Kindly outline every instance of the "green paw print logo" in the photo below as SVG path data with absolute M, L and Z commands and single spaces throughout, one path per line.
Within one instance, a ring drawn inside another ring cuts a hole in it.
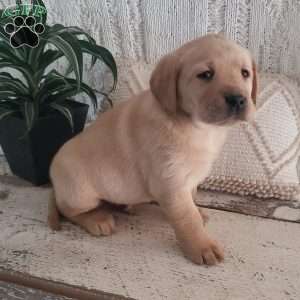
M 45 28 L 42 23 L 37 23 L 34 17 L 30 16 L 25 18 L 21 16 L 18 16 L 13 19 L 13 23 L 7 23 L 4 29 L 6 33 L 10 35 L 10 43 L 12 47 L 17 48 L 24 46 L 28 46 L 35 49 L 39 44 L 39 36 L 44 32 Z
M 45 31 L 45 26 L 47 18 L 47 11 L 45 6 L 42 0 L 30 0 L 30 4 L 28 0 L 24 0 L 22 1 L 15 1 L 19 4 L 5 8 L 2 13 L 0 17 L 1 25 L 2 23 L 4 31 L 10 38 L 10 43 L 12 47 L 17 48 L 24 46 L 27 46 L 33 48 L 37 47 L 39 45 L 40 37 Z

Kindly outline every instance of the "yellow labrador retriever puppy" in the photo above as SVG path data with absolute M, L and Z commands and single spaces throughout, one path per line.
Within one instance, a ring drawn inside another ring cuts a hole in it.
M 193 192 L 197 186 L 207 175 L 224 142 L 228 128 L 237 122 L 252 119 L 254 112 L 257 87 L 255 65 L 248 51 L 219 35 L 208 35 L 186 44 L 177 50 L 161 59 L 153 73 L 150 82 L 150 89 L 134 97 L 129 101 L 121 103 L 111 110 L 99 116 L 97 120 L 80 134 L 63 145 L 53 160 L 50 172 L 56 198 L 50 204 L 49 222 L 53 229 L 58 227 L 58 211 L 72 222 L 81 226 L 93 235 L 108 235 L 113 232 L 115 225 L 113 216 L 101 205 L 104 200 L 117 204 L 135 205 L 141 203 L 157 201 L 173 228 L 180 245 L 186 256 L 196 263 L 213 265 L 223 260 L 223 250 L 206 232 L 201 214 L 193 201 Z

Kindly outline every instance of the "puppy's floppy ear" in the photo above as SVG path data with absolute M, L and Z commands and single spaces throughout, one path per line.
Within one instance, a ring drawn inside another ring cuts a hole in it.
M 153 72 L 150 81 L 150 88 L 156 99 L 160 102 L 162 106 L 167 112 L 172 114 L 176 113 L 177 103 L 177 84 L 179 72 L 178 55 L 174 54 L 170 54 L 165 56 L 161 59 L 156 67 Z
M 256 101 L 258 90 L 258 75 L 256 65 L 254 61 L 254 59 L 252 62 L 253 76 L 252 88 L 251 97 L 255 105 L 256 105 Z

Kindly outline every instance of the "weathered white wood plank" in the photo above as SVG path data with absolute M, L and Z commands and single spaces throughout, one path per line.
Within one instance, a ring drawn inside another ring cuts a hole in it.
M 205 191 L 200 190 L 197 195 L 196 203 L 200 205 L 205 207 L 229 211 L 241 213 L 249 215 L 257 216 L 288 221 L 299 222 L 300 224 L 300 199 L 293 201 L 281 200 L 272 198 L 268 199 L 260 199 L 251 196 L 243 197 L 230 194 L 213 192 Z
M 5 282 L 1 281 L 0 282 L 0 299 L 3 300 L 73 300 L 70 298 L 68 298 L 44 292 L 40 290 L 29 288 L 23 286 Z

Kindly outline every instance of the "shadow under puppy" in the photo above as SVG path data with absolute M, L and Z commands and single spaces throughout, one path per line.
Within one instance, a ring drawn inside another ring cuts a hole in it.
M 205 179 L 224 142 L 229 128 L 237 122 L 251 120 L 254 114 L 257 85 L 255 65 L 248 51 L 221 36 L 212 34 L 189 42 L 160 60 L 153 73 L 150 82 L 150 89 L 125 102 L 120 103 L 111 110 L 100 115 L 95 122 L 80 134 L 69 141 L 58 151 L 51 165 L 50 174 L 54 189 L 55 199 L 50 200 L 49 213 L 49 224 L 54 229 L 59 227 L 58 211 L 72 222 L 81 226 L 93 235 L 110 235 L 115 227 L 114 217 L 102 206 L 103 200 L 113 203 L 130 206 L 153 201 L 158 203 L 172 226 L 184 254 L 195 263 L 212 265 L 223 260 L 223 250 L 206 232 L 202 216 L 193 200 L 193 194 L 199 183 Z

